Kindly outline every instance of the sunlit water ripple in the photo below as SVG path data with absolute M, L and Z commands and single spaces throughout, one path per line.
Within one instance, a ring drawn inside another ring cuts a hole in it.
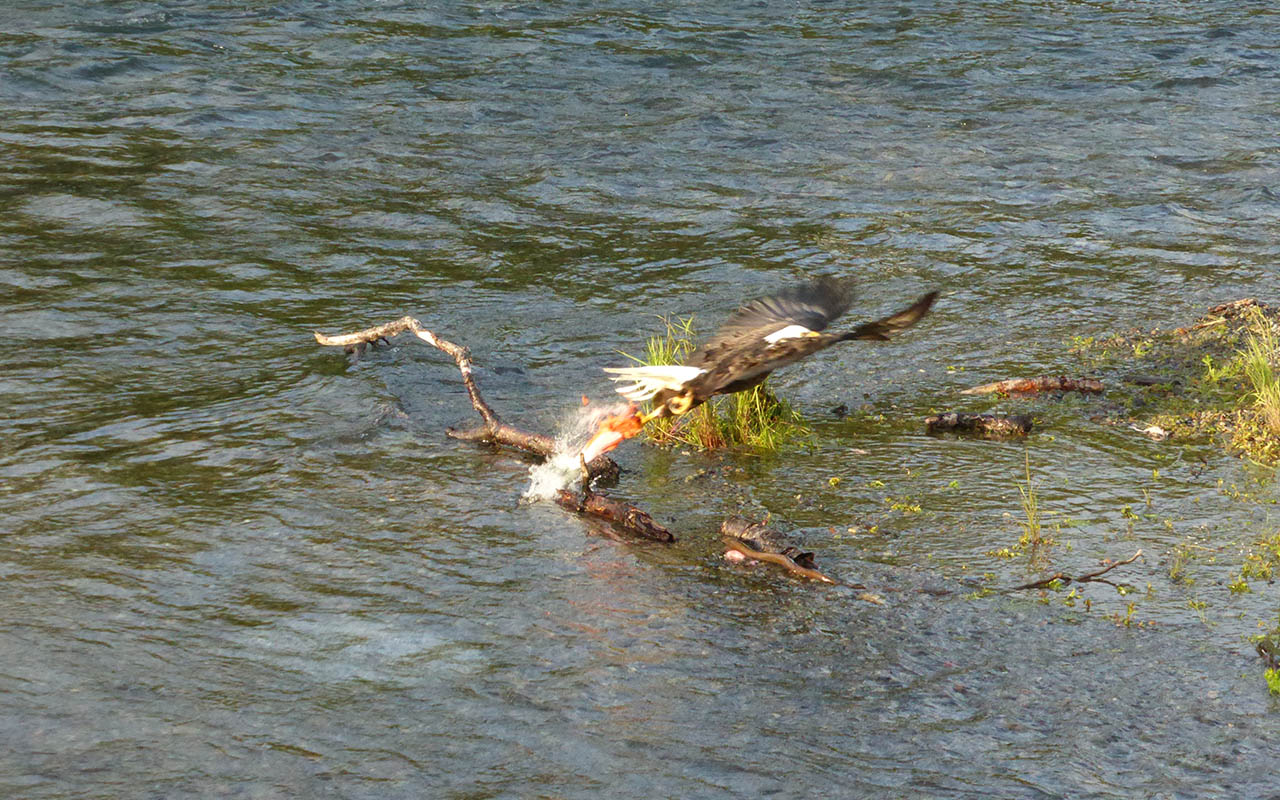
M 1257 797 L 1273 795 L 1280 722 L 1246 637 L 1276 618 L 1274 585 L 1238 597 L 1226 590 L 1244 547 L 1274 525 L 1271 477 L 1203 445 L 1171 445 L 1090 421 L 1103 401 L 1081 397 L 990 402 L 983 407 L 1035 413 L 1039 428 L 1026 445 L 925 437 L 921 418 L 962 403 L 958 389 L 1015 374 L 1080 371 L 1067 340 L 1121 329 L 1184 325 L 1211 304 L 1253 294 L 1276 299 L 1275 98 L 1280 65 L 1272 10 L 1245 4 L 876 4 L 862 9 L 711 5 L 334 3 L 11 3 L 0 15 L 0 333 L 10 345 L 0 389 L 0 793 L 14 797 L 1025 797 Z M 624 363 L 671 313 L 709 329 L 742 300 L 812 273 L 854 276 L 864 317 L 891 311 L 931 286 L 944 291 L 934 314 L 895 344 L 829 352 L 777 376 L 776 388 L 813 421 L 813 443 L 776 456 L 711 457 L 625 445 L 617 489 L 679 534 L 677 545 L 622 544 L 553 505 L 522 502 L 531 464 L 442 434 L 472 416 L 456 367 L 432 349 L 402 340 L 353 364 L 310 337 L 411 315 L 472 350 L 485 396 L 514 423 L 550 433 L 588 397 L 611 400 L 601 367 Z M 1075 607 L 1024 596 L 971 598 L 984 573 L 1009 586 L 1039 573 L 993 554 L 1019 538 L 1019 485 L 1029 465 L 1055 538 L 1052 568 L 1079 572 L 1143 548 L 1147 557 L 1125 571 L 1135 595 L 1089 586 Z M 727 513 L 771 514 L 815 550 L 826 572 L 877 590 L 887 605 L 722 563 L 715 530 Z M 1169 579 L 1172 548 L 1191 544 L 1190 583 Z

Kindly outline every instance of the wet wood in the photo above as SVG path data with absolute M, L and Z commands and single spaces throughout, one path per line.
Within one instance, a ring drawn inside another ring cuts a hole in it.
M 796 576 L 822 583 L 844 586 L 858 591 L 858 599 L 878 605 L 884 605 L 885 601 L 879 595 L 866 591 L 866 586 L 838 582 L 818 570 L 813 552 L 803 552 L 797 547 L 790 545 L 784 535 L 763 522 L 750 520 L 740 516 L 732 516 L 723 521 L 720 531 L 727 552 L 733 552 L 748 560 L 776 565 Z
M 1209 309 L 1201 319 L 1211 321 L 1215 318 L 1224 318 L 1229 319 L 1242 315 L 1250 309 L 1255 307 L 1265 310 L 1266 306 L 1254 298 L 1246 298 L 1219 304 Z
M 1140 548 L 1135 554 L 1124 560 L 1112 562 L 1103 562 L 1107 564 L 1104 568 L 1090 573 L 1074 576 L 1061 572 L 1024 584 L 1008 588 L 1003 591 L 1008 592 L 1046 588 L 1055 583 L 1061 584 L 1097 582 L 1117 586 L 1114 582 L 1102 576 L 1121 566 L 1132 563 L 1142 556 L 1142 551 Z
M 1010 379 L 982 385 L 963 390 L 960 394 L 973 395 L 996 393 L 1010 394 L 1019 393 L 1065 392 L 1070 391 L 1085 393 L 1102 393 L 1104 388 L 1101 381 L 1089 378 L 1069 378 L 1062 376 L 1042 376 L 1033 378 Z
M 771 563 L 782 567 L 791 573 L 808 579 L 835 585 L 835 581 L 816 569 L 803 566 L 796 561 L 790 553 L 776 553 L 755 549 L 734 536 L 724 535 L 722 539 L 726 547 L 741 554 L 746 558 L 762 562 Z
M 1031 417 L 1024 415 L 997 415 L 948 412 L 926 418 L 926 431 L 931 434 L 950 432 L 969 434 L 991 437 L 1025 436 L 1032 430 L 1033 424 Z
M 469 349 L 439 337 L 413 317 L 405 316 L 393 322 L 334 337 L 314 331 L 316 342 L 325 346 L 340 346 L 357 356 L 370 345 L 407 331 L 453 358 L 460 372 L 472 406 L 482 419 L 482 425 L 465 430 L 447 429 L 447 434 L 456 439 L 504 446 L 546 458 L 555 451 L 554 438 L 539 433 L 526 431 L 505 423 L 483 398 L 475 381 Z M 575 512 L 607 520 L 629 534 L 657 541 L 675 542 L 674 534 L 653 521 L 647 513 L 633 506 L 590 492 L 590 481 L 597 478 L 614 479 L 620 473 L 616 463 L 602 454 L 585 467 L 582 497 L 565 489 L 556 499 L 558 504 Z
M 558 492 L 555 498 L 557 504 L 568 510 L 606 520 L 636 536 L 666 543 L 674 542 L 676 538 L 669 530 L 654 521 L 648 513 L 630 504 L 588 491 L 582 495 L 566 489 Z

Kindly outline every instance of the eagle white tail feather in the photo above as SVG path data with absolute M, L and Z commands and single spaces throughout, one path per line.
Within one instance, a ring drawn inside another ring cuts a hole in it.
M 696 366 L 673 365 L 658 365 L 621 368 L 605 368 L 604 371 L 611 374 L 611 380 L 619 382 L 628 381 L 629 383 L 615 387 L 616 391 L 632 402 L 645 402 L 664 389 L 679 391 L 691 380 L 702 374 L 704 370 Z

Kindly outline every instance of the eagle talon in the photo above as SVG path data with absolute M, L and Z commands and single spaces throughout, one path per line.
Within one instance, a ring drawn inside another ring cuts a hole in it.
M 688 389 L 680 395 L 669 400 L 665 404 L 665 408 L 670 411 L 673 416 L 680 416 L 689 411 L 693 404 L 693 393 L 692 389 Z
M 639 423 L 642 427 L 646 425 L 650 422 L 663 416 L 667 413 L 666 405 L 660 406 L 648 412 L 641 414 L 639 418 Z
M 928 292 L 910 306 L 896 313 L 843 332 L 827 332 L 828 325 L 847 311 L 853 301 L 850 283 L 830 278 L 820 278 L 751 302 L 739 309 L 712 338 L 687 356 L 685 365 L 645 365 L 604 369 L 617 384 L 616 390 L 633 404 L 618 426 L 610 425 L 611 447 L 638 433 L 640 428 L 656 419 L 681 416 L 717 395 L 731 394 L 756 387 L 773 371 L 840 342 L 855 340 L 884 341 L 912 326 L 929 312 L 939 292 Z M 634 411 L 635 403 L 652 402 L 652 410 L 643 414 Z

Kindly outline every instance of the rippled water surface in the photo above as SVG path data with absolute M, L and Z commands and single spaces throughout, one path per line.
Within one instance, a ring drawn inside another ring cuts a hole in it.
M 702 4 L 334 2 L 9 2 L 0 16 L 0 332 L 7 343 L 0 395 L 0 788 L 6 797 L 1116 797 L 1274 797 L 1280 717 L 1246 637 L 1276 620 L 1276 587 L 1229 593 L 1244 547 L 1277 524 L 1272 477 L 1205 444 L 1168 444 L 1090 421 L 1101 401 L 1075 398 L 1023 401 L 1042 423 L 1025 445 L 925 437 L 924 415 L 966 405 L 958 389 L 1015 374 L 1079 372 L 1070 337 L 1188 323 L 1211 304 L 1252 294 L 1277 299 L 1280 21 L 1265 3 L 1185 3 Z M 774 456 L 708 457 L 627 444 L 616 489 L 678 533 L 676 546 L 623 543 L 552 505 L 520 503 L 530 464 L 443 435 L 472 416 L 455 366 L 409 337 L 354 364 L 311 338 L 411 315 L 473 351 L 485 396 L 515 424 L 552 432 L 585 395 L 610 396 L 602 371 L 660 329 L 659 314 L 693 315 L 705 331 L 743 300 L 809 274 L 853 275 L 861 284 L 860 316 L 890 312 L 932 286 L 944 291 L 935 313 L 896 343 L 831 350 L 777 376 L 776 388 L 813 421 L 815 443 Z M 1089 585 L 1075 607 L 1054 596 L 972 597 L 984 573 L 1007 586 L 1040 573 L 991 553 L 1018 540 L 1019 483 L 1028 462 L 1058 540 L 1050 568 L 1078 572 L 1144 550 L 1124 574 L 1135 594 Z M 763 516 L 799 533 L 828 573 L 877 589 L 887 605 L 722 562 L 716 528 L 732 512 Z M 1192 582 L 1170 580 L 1170 558 L 1182 545 Z

